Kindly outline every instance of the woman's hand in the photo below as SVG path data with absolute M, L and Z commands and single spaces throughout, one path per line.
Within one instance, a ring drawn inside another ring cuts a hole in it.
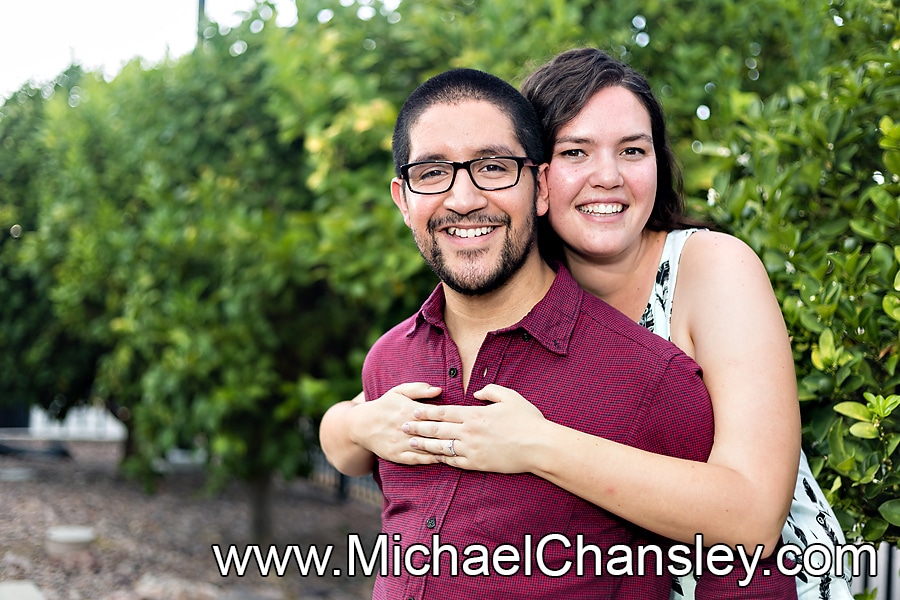
M 401 430 L 402 424 L 413 418 L 415 410 L 424 405 L 415 401 L 436 397 L 442 389 L 423 383 L 407 383 L 395 387 L 376 400 L 366 402 L 363 393 L 358 394 L 354 399 L 337 403 L 328 409 L 322 419 L 319 429 L 320 445 L 329 462 L 343 474 L 351 476 L 363 476 L 372 472 L 377 455 L 387 460 L 404 464 L 431 464 L 438 462 L 430 454 L 415 451 L 409 444 L 410 437 Z
M 492 403 L 486 406 L 430 405 L 419 405 L 414 412 L 415 420 L 402 424 L 402 431 L 410 436 L 409 445 L 416 452 L 423 452 L 448 465 L 470 470 L 510 473 L 530 472 L 540 436 L 540 428 L 547 422 L 539 410 L 514 390 L 497 385 L 490 384 L 473 394 L 475 398 Z
M 402 430 L 402 426 L 414 417 L 415 413 L 430 406 L 415 400 L 434 398 L 440 394 L 441 388 L 418 382 L 397 385 L 377 399 L 359 404 L 350 412 L 351 418 L 349 425 L 350 437 L 354 442 L 386 460 L 400 464 L 412 465 L 419 464 L 432 464 L 438 461 L 431 454 L 414 448 L 410 443 L 411 436 Z

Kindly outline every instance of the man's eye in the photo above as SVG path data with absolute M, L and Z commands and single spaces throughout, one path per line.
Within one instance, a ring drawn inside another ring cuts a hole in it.
M 417 179 L 423 181 L 431 179 L 437 179 L 448 176 L 449 171 L 445 168 L 441 167 L 432 167 L 424 169 L 416 176 Z
M 515 161 L 500 159 L 493 160 L 492 159 L 479 162 L 475 165 L 479 173 L 490 176 L 498 175 L 502 175 L 516 170 L 516 165 Z

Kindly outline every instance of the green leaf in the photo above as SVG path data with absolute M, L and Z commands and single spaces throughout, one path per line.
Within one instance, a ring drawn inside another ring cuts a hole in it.
M 813 311 L 806 309 L 800 312 L 800 320 L 802 325 L 805 329 L 814 333 L 820 332 L 825 327 L 819 316 Z
M 878 267 L 880 272 L 883 277 L 887 278 L 890 271 L 895 267 L 894 254 L 892 248 L 882 242 L 874 245 L 871 251 L 872 261 Z
M 856 459 L 852 456 L 850 456 L 845 459 L 839 462 L 832 464 L 832 468 L 838 473 L 849 477 L 856 463 Z
M 873 241 L 877 241 L 883 239 L 885 230 L 884 225 L 873 221 L 860 218 L 851 220 L 850 225 L 851 229 L 860 236 Z
M 888 151 L 883 154 L 883 157 L 885 164 L 891 172 L 896 173 L 900 173 L 900 152 L 892 151 L 894 152 Z
M 852 373 L 850 365 L 846 365 L 841 366 L 836 375 L 835 379 L 838 386 L 842 385 Z
M 834 388 L 834 378 L 826 373 L 820 371 L 816 371 L 803 378 L 800 382 L 800 386 L 810 393 L 820 396 L 830 394 Z
M 896 321 L 900 321 L 900 296 L 890 293 L 885 295 L 882 301 L 882 307 L 886 315 Z
M 828 431 L 827 437 L 831 455 L 829 459 L 832 463 L 832 467 L 838 471 L 837 465 L 849 460 L 850 464 L 847 469 L 851 468 L 854 461 L 854 457 L 848 455 L 844 441 L 843 419 L 838 419 Z M 847 470 L 842 471 L 838 470 L 843 474 Z
M 849 428 L 849 432 L 856 437 L 864 439 L 877 439 L 880 434 L 879 430 L 874 424 L 863 422 L 859 422 L 854 424 Z
M 900 395 L 890 395 L 885 398 L 879 396 L 877 405 L 874 407 L 880 418 L 888 418 L 900 405 Z
M 892 354 L 887 360 L 884 364 L 885 369 L 889 375 L 894 376 L 898 362 L 900 362 L 900 354 Z
M 812 351 L 811 359 L 815 367 L 819 370 L 823 371 L 827 368 L 833 366 L 836 360 L 836 353 L 834 339 L 834 333 L 830 328 L 826 327 L 820 334 L 818 347 Z
M 894 499 L 885 502 L 879 506 L 878 511 L 889 523 L 900 526 L 900 499 Z
M 833 408 L 834 411 L 838 413 L 860 421 L 868 422 L 872 422 L 872 413 L 868 407 L 858 402 L 847 401 L 836 404 Z
M 871 464 L 865 471 L 861 477 L 860 476 L 856 483 L 858 485 L 864 485 L 873 482 L 876 474 L 880 469 L 880 464 Z M 866 493 L 868 498 L 873 498 L 881 493 L 882 488 L 879 484 L 874 486 L 866 486 Z
M 900 444 L 900 434 L 896 433 L 892 433 L 887 436 L 885 456 L 890 457 Z
M 867 541 L 877 541 L 881 539 L 890 524 L 887 521 L 876 518 L 872 518 L 867 521 L 862 532 L 863 539 Z

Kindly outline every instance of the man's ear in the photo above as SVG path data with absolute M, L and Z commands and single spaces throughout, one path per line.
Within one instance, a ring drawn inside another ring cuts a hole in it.
M 395 177 L 391 181 L 391 191 L 392 199 L 400 210 L 403 216 L 405 225 L 411 228 L 406 194 L 406 189 L 402 179 Z
M 536 212 L 538 216 L 542 216 L 546 214 L 549 209 L 549 187 L 547 175 L 547 170 L 549 166 L 546 162 L 538 166 L 538 172 L 536 180 L 537 189 L 536 190 Z

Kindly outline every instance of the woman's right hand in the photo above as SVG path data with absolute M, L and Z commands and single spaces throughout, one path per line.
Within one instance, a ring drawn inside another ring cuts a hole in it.
M 409 465 L 438 463 L 438 459 L 426 451 L 413 448 L 410 443 L 412 436 L 402 430 L 403 424 L 413 420 L 416 411 L 428 407 L 418 400 L 433 399 L 440 394 L 441 388 L 420 382 L 413 382 L 399 385 L 391 389 L 379 398 L 368 402 L 364 401 L 362 393 L 352 400 L 355 405 L 347 414 L 347 422 L 350 439 L 356 444 L 382 458 L 395 463 Z

